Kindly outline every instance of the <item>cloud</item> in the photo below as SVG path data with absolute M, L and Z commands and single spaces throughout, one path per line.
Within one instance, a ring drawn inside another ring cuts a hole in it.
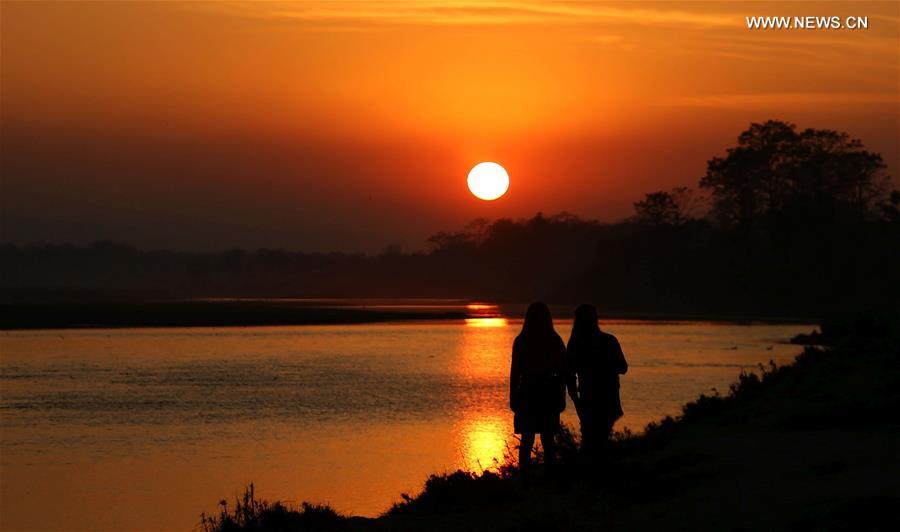
M 602 44 L 613 44 L 621 42 L 624 38 L 620 35 L 594 35 L 587 38 L 591 42 Z
M 678 107 L 721 108 L 753 109 L 758 108 L 768 109 L 780 106 L 802 107 L 832 105 L 893 104 L 900 102 L 900 97 L 896 93 L 854 92 L 772 92 L 768 93 L 730 94 L 688 96 L 662 101 L 663 105 Z
M 358 28 L 360 24 L 375 26 L 384 24 L 431 25 L 479 25 L 618 22 L 649 26 L 666 26 L 737 27 L 744 21 L 740 14 L 709 12 L 708 5 L 697 11 L 639 6 L 631 4 L 601 5 L 591 2 L 456 0 L 458 1 L 416 0 L 346 1 L 297 0 L 290 2 L 219 2 L 201 4 L 200 8 L 225 10 L 231 14 L 332 25 L 351 24 Z

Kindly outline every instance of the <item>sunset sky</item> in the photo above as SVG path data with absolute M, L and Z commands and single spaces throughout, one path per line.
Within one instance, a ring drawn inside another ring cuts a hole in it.
M 2 241 L 88 242 L 106 238 L 142 247 L 215 250 L 233 246 L 376 252 L 391 244 L 420 249 L 433 231 L 460 227 L 473 218 L 521 217 L 564 211 L 612 222 L 631 214 L 633 202 L 649 191 L 698 183 L 708 158 L 722 153 L 750 122 L 776 118 L 811 127 L 845 130 L 885 157 L 890 174 L 897 176 L 900 111 L 900 10 L 898 2 L 530 2 L 426 1 L 341 2 L 2 2 L 0 17 L 0 121 L 2 125 Z M 869 30 L 747 30 L 746 15 L 867 15 Z M 466 172 L 479 161 L 499 161 L 510 173 L 509 193 L 493 203 L 475 199 L 466 188 Z

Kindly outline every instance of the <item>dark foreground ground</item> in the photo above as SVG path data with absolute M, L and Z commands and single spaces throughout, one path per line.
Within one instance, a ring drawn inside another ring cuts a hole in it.
M 564 436 L 560 467 L 554 475 L 541 470 L 528 483 L 520 477 L 514 463 L 500 464 L 494 471 L 479 473 L 461 472 L 429 478 L 421 494 L 397 505 L 377 519 L 340 516 L 329 508 L 304 504 L 298 509 L 254 500 L 251 493 L 220 515 L 204 518 L 203 527 L 208 531 L 251 530 L 699 530 L 900 530 L 900 339 L 895 322 L 860 321 L 845 327 L 830 327 L 818 338 L 831 347 L 807 347 L 792 366 L 764 368 L 761 376 L 743 374 L 728 393 L 704 396 L 685 406 L 683 416 L 651 425 L 642 436 L 619 435 L 609 449 L 609 460 L 598 471 L 586 466 L 573 437 Z

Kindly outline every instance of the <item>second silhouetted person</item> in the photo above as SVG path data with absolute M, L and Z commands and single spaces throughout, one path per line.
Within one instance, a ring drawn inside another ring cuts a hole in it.
M 590 456 L 597 455 L 610 437 L 615 421 L 623 415 L 619 392 L 619 375 L 627 373 L 628 366 L 617 338 L 600 330 L 596 308 L 591 305 L 581 305 L 576 309 L 572 331 L 567 348 L 568 370 L 568 390 L 580 419 L 583 449 Z

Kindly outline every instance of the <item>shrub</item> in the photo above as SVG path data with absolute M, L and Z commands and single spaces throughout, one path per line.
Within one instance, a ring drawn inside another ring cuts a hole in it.
M 220 501 L 221 510 L 218 515 L 210 516 L 201 513 L 201 529 L 205 532 L 221 532 L 304 531 L 330 531 L 338 528 L 345 518 L 328 506 L 303 502 L 299 510 L 285 505 L 279 501 L 273 503 L 255 498 L 254 486 L 251 482 L 242 497 L 236 500 L 233 509 L 229 510 L 227 500 Z

